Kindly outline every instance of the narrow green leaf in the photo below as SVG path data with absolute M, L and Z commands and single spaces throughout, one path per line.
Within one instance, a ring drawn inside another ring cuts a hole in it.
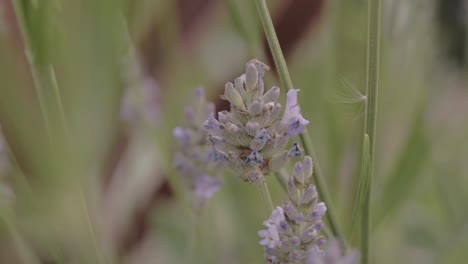
M 381 20 L 381 0 L 369 0 L 368 9 L 368 26 L 367 63 L 366 94 L 367 98 L 365 106 L 365 121 L 364 128 L 365 138 L 368 137 L 369 145 L 368 158 L 365 149 L 362 153 L 362 160 L 369 159 L 362 165 L 366 165 L 360 170 L 368 173 L 367 188 L 363 191 L 364 197 L 361 224 L 361 263 L 365 264 L 369 263 L 371 219 L 371 193 L 372 185 L 371 183 L 374 171 L 375 149 L 376 127 L 378 95 L 379 75 L 380 40 Z
M 356 224 L 360 218 L 360 215 L 362 215 L 362 209 L 363 211 L 367 191 L 368 191 L 370 184 L 370 175 L 371 177 L 370 168 L 370 145 L 369 138 L 368 134 L 365 134 L 363 139 L 361 168 L 362 168 L 359 180 L 357 193 L 354 204 L 353 209 L 351 221 L 351 226 L 350 237 L 352 237 L 356 228 Z

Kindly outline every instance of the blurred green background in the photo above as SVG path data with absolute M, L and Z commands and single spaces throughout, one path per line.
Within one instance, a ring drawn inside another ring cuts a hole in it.
M 226 107 L 219 98 L 225 83 L 242 74 L 246 62 L 255 57 L 273 67 L 265 77 L 268 88 L 279 83 L 254 3 L 249 0 L 35 0 L 0 0 L 0 122 L 3 138 L 0 142 L 0 263 L 264 263 L 257 232 L 270 213 L 257 188 L 227 174 L 224 185 L 197 218 L 189 207 L 189 195 L 171 164 L 176 145 L 170 132 L 183 121 L 183 108 L 190 102 L 195 87 L 202 85 L 220 110 Z M 465 263 L 468 258 L 468 106 L 467 54 L 468 0 L 387 0 L 382 3 L 382 32 L 375 174 L 373 179 L 371 263 Z M 267 0 L 294 85 L 299 89 L 303 116 L 310 121 L 309 130 L 343 229 L 349 232 L 351 213 L 359 175 L 366 73 L 367 1 L 311 0 Z M 269 180 L 275 205 L 280 204 L 286 195 L 272 176 Z

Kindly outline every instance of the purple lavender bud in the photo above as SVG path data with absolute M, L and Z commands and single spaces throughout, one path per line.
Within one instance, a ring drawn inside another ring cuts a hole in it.
M 293 168 L 293 174 L 296 180 L 302 185 L 304 185 L 304 173 L 303 166 L 301 161 L 297 161 L 299 162 L 296 162 Z
M 266 103 L 271 102 L 275 102 L 278 100 L 280 93 L 280 88 L 275 86 L 274 86 L 263 95 L 262 100 Z
M 300 234 L 299 237 L 301 241 L 301 243 L 306 244 L 308 244 L 314 241 L 318 235 L 317 229 L 316 231 L 314 227 L 309 227 Z
M 256 87 L 258 79 L 258 75 L 257 70 L 254 64 L 252 63 L 248 63 L 246 67 L 246 73 L 245 77 L 246 87 L 248 91 L 251 90 L 252 90 Z
M 264 147 L 267 142 L 271 138 L 266 129 L 263 129 L 255 136 L 250 145 L 252 150 L 260 150 Z
M 255 137 L 259 131 L 260 129 L 260 125 L 255 121 L 248 121 L 246 125 L 246 132 L 251 136 Z
M 287 94 L 287 99 L 286 103 L 285 112 L 281 121 L 283 126 L 287 127 L 287 134 L 291 137 L 303 132 L 305 127 L 309 122 L 300 115 L 300 108 L 297 102 L 297 95 L 298 89 L 291 89 Z
M 263 159 L 261 155 L 258 151 L 252 151 L 246 158 L 246 163 L 249 164 L 255 164 L 255 163 L 259 164 L 263 164 Z
M 327 209 L 324 203 L 323 202 L 319 202 L 321 203 L 318 203 L 315 209 L 311 212 L 310 216 L 313 218 L 321 218 L 325 213 Z
M 303 160 L 303 163 L 304 175 L 307 181 L 312 176 L 313 170 L 313 162 L 310 156 L 305 156 Z
M 290 221 L 292 221 L 297 218 L 299 214 L 296 208 L 289 202 L 285 202 L 285 204 L 283 206 L 284 212 L 287 217 Z
M 310 184 L 305 190 L 303 193 L 301 203 L 303 205 L 305 205 L 311 202 L 312 200 L 317 198 L 317 194 L 316 189 L 314 185 Z
M 314 224 L 314 228 L 318 231 L 322 230 L 322 229 L 324 225 L 322 221 L 319 221 Z
M 281 221 L 279 225 L 279 228 L 282 234 L 291 235 L 293 231 L 290 225 L 285 221 Z
M 263 110 L 264 104 L 262 100 L 258 99 L 257 99 L 249 106 L 248 111 L 248 113 L 253 116 L 259 115 Z
M 281 221 L 284 221 L 285 219 L 283 208 L 278 206 L 276 209 L 274 209 L 270 217 L 267 222 L 273 224 L 277 226 L 279 226 Z
M 295 222 L 299 224 L 305 221 L 305 217 L 301 214 L 300 214 L 296 217 Z
M 280 239 L 278 231 L 276 226 L 272 224 L 269 224 L 266 230 L 259 230 L 258 235 L 263 239 L 259 242 L 261 246 L 265 246 L 272 249 L 279 247 L 282 243 Z
M 297 142 L 295 142 L 294 141 L 293 146 L 288 152 L 288 156 L 291 157 L 300 157 L 302 154 L 302 152 Z
M 290 177 L 287 184 L 287 189 L 290 200 L 296 204 L 300 203 L 299 202 L 299 193 L 292 177 Z
M 207 160 L 215 162 L 222 162 L 227 160 L 226 156 L 222 153 L 217 150 L 218 149 L 212 148 L 207 152 Z
M 232 83 L 228 82 L 225 86 L 225 91 L 224 95 L 221 96 L 222 99 L 228 100 L 231 104 L 233 106 L 241 110 L 246 111 L 246 107 L 245 106 L 242 98 L 238 91 L 235 88 Z
M 214 114 L 210 114 L 210 115 L 206 121 L 204 122 L 203 127 L 204 128 L 211 131 L 215 132 L 219 132 L 220 130 L 220 123 L 215 119 Z
M 292 122 L 291 122 L 288 127 L 287 130 L 287 135 L 290 137 L 296 136 L 296 135 L 304 133 L 305 126 L 304 125 L 300 120 L 296 120 Z
M 292 245 L 295 246 L 295 247 L 300 245 L 300 239 L 296 236 L 294 236 L 289 239 L 289 240 Z

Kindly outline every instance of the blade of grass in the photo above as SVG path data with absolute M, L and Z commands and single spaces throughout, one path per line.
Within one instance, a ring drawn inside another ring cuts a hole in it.
M 365 195 L 364 199 L 361 226 L 361 264 L 369 263 L 370 232 L 371 222 L 371 202 L 372 179 L 374 171 L 375 149 L 376 124 L 377 112 L 378 87 L 379 81 L 379 64 L 380 42 L 381 12 L 381 0 L 369 0 L 368 7 L 368 21 L 367 66 L 366 89 L 367 101 L 366 99 L 365 110 L 364 139 L 368 136 L 369 140 L 369 155 L 368 162 L 362 164 L 366 167 L 361 168 L 362 173 L 368 171 L 367 182 L 367 189 L 363 191 Z M 366 150 L 362 150 L 362 160 L 366 160 Z M 361 181 L 366 180 L 361 177 Z
M 362 149 L 363 157 L 361 167 L 362 168 L 361 173 L 359 180 L 357 193 L 353 208 L 350 233 L 349 237 L 352 239 L 356 226 L 357 221 L 360 219 L 359 217 L 364 207 L 364 203 L 366 202 L 365 198 L 367 195 L 367 191 L 370 185 L 370 178 L 371 174 L 370 173 L 369 161 L 370 157 L 370 146 L 369 137 L 366 133 L 364 136 Z
M 272 21 L 265 0 L 256 0 L 257 11 L 263 26 L 265 34 L 269 44 L 275 63 L 282 86 L 290 90 L 294 88 L 287 67 Z M 335 208 L 332 203 L 326 184 L 322 177 L 323 177 L 322 171 L 312 143 L 306 129 L 305 129 L 304 133 L 300 135 L 300 139 L 306 154 L 310 156 L 314 161 L 314 173 L 313 175 L 318 192 L 324 202 L 327 206 L 328 210 L 326 215 L 332 232 L 334 236 L 344 238 L 344 237 L 340 230 L 338 220 L 335 213 Z

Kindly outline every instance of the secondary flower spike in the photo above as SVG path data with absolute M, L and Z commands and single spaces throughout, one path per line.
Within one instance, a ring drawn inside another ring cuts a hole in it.
M 309 255 L 313 255 L 309 258 L 315 257 L 314 252 L 321 253 L 320 246 L 325 243 L 325 239 L 319 234 L 323 226 L 322 218 L 326 212 L 326 207 L 324 203 L 318 201 L 318 195 L 316 191 L 315 186 L 311 184 L 312 168 L 312 159 L 307 155 L 303 160 L 296 163 L 287 185 L 289 200 L 285 202 L 282 206 L 278 206 L 272 213 L 269 219 L 262 224 L 267 228 L 259 231 L 258 234 L 261 238 L 260 245 L 263 246 L 267 263 L 278 264 L 288 263 L 289 264 L 304 264 Z M 316 250 L 311 253 L 311 249 Z
M 208 142 L 216 139 L 208 136 L 207 131 L 201 127 L 206 118 L 214 113 L 215 107 L 213 103 L 206 101 L 204 88 L 196 88 L 193 104 L 185 108 L 185 122 L 183 127 L 176 127 L 173 131 L 173 135 L 178 142 L 178 149 L 175 156 L 174 161 L 175 168 L 182 173 L 186 183 L 191 189 L 196 199 L 198 209 L 217 192 L 221 188 L 222 182 L 221 178 L 222 174 L 220 167 L 225 159 L 223 155 L 215 151 L 209 146 Z
M 237 175 L 245 181 L 256 182 L 262 179 L 264 175 L 282 168 L 291 157 L 302 156 L 297 144 L 290 147 L 292 149 L 285 149 L 290 138 L 304 132 L 304 128 L 309 122 L 301 116 L 299 106 L 297 102 L 297 94 L 299 90 L 293 89 L 287 93 L 286 107 L 281 118 L 282 106 L 278 101 L 280 94 L 280 88 L 274 87 L 265 92 L 263 76 L 270 67 L 255 59 L 248 62 L 246 66 L 246 72 L 233 82 L 226 83 L 224 93 L 221 98 L 230 102 L 230 111 L 219 111 L 217 120 L 214 114 L 210 115 L 203 126 L 210 134 L 210 142 L 215 153 L 214 158 L 225 157 L 227 166 Z

